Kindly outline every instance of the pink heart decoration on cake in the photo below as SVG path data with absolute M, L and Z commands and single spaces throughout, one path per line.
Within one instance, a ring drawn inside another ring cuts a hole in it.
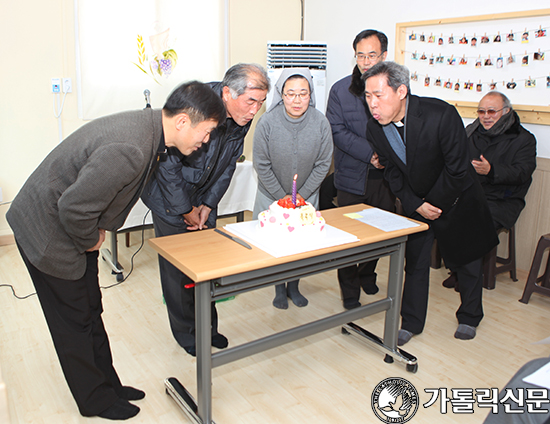
M 264 225 L 264 223 L 260 221 L 260 226 L 263 227 Z
M 290 226 L 288 227 L 287 227 L 289 231 L 290 232 L 294 231 L 295 228 L 291 226 Z
M 285 219 L 287 219 L 291 216 L 289 214 L 285 213 L 283 213 L 284 220 Z
M 276 218 L 273 216 L 270 217 L 270 222 L 273 223 L 277 222 L 276 221 Z
M 323 231 L 324 227 L 324 225 L 323 225 L 320 230 L 321 231 Z

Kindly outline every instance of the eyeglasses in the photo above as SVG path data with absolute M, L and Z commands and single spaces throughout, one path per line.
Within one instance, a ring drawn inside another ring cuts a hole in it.
M 296 99 L 296 97 L 299 97 L 301 100 L 306 99 L 310 96 L 310 93 L 306 92 L 298 93 L 288 92 L 290 93 L 283 93 L 284 96 L 288 99 L 292 101 Z
M 355 57 L 357 61 L 361 61 L 362 62 L 368 59 L 369 62 L 372 62 L 378 59 L 383 53 L 383 51 L 381 54 L 371 53 L 367 55 L 363 54 L 356 54 Z
M 506 108 L 502 108 L 498 110 L 490 109 L 484 110 L 486 109 L 478 109 L 477 112 L 478 116 L 483 116 L 487 114 L 487 115 L 491 117 L 496 115 L 496 114 Z

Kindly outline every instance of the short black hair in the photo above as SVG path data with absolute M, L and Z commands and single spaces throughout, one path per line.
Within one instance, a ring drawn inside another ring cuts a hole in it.
M 376 30 L 371 29 L 367 29 L 360 32 L 355 38 L 353 42 L 353 48 L 356 52 L 356 47 L 358 43 L 364 39 L 368 38 L 372 36 L 376 36 L 379 40 L 381 45 L 381 54 L 387 51 L 388 44 L 388 40 L 387 36 L 383 33 Z
M 226 111 L 221 97 L 213 91 L 209 85 L 196 81 L 192 81 L 182 84 L 173 90 L 169 96 L 163 108 L 164 112 L 169 118 L 181 113 L 186 113 L 190 118 L 192 126 L 206 120 L 214 120 L 219 124 L 226 116 Z

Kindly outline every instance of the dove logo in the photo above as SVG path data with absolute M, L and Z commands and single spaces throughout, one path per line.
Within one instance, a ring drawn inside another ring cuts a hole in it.
M 372 407 L 375 414 L 383 423 L 405 423 L 412 419 L 418 410 L 419 404 L 419 396 L 415 387 L 408 381 L 402 378 L 396 377 L 392 377 L 384 380 L 377 385 L 373 391 L 371 401 Z

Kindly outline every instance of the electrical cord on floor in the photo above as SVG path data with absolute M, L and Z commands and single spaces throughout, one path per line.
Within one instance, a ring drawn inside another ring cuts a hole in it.
M 151 210 L 148 210 L 144 217 L 142 225 L 141 238 L 141 243 L 138 249 L 134 253 L 131 258 L 131 267 L 129 272 L 124 279 L 113 284 L 108 286 L 100 286 L 101 289 L 108 289 L 119 285 L 127 280 L 130 276 L 133 271 L 134 267 L 134 257 L 140 252 L 144 245 L 144 235 L 146 218 Z M 13 286 L 9 284 L 0 284 L 0 287 L 9 287 L 13 294 L 13 296 L 20 300 L 26 299 L 36 294 L 36 292 L 31 293 L 25 296 L 19 296 L 16 294 Z
M 108 286 L 100 286 L 100 288 L 105 289 L 106 289 L 117 286 L 124 282 L 129 278 L 133 271 L 134 267 L 134 257 L 140 252 L 144 245 L 144 235 L 146 219 L 148 215 L 150 212 L 150 210 L 148 210 L 143 219 L 142 225 L 141 236 L 141 243 L 139 247 L 133 255 L 132 254 L 131 261 L 131 266 L 130 270 L 126 276 L 121 280 L 116 283 L 113 284 Z M 115 236 L 116 238 L 116 235 L 112 235 Z
M 0 284 L 0 287 L 9 287 L 11 290 L 13 294 L 13 296 L 20 300 L 23 300 L 28 298 L 34 295 L 36 295 L 36 292 L 31 293 L 25 296 L 19 296 L 16 294 L 14 289 L 12 285 L 6 284 Z

